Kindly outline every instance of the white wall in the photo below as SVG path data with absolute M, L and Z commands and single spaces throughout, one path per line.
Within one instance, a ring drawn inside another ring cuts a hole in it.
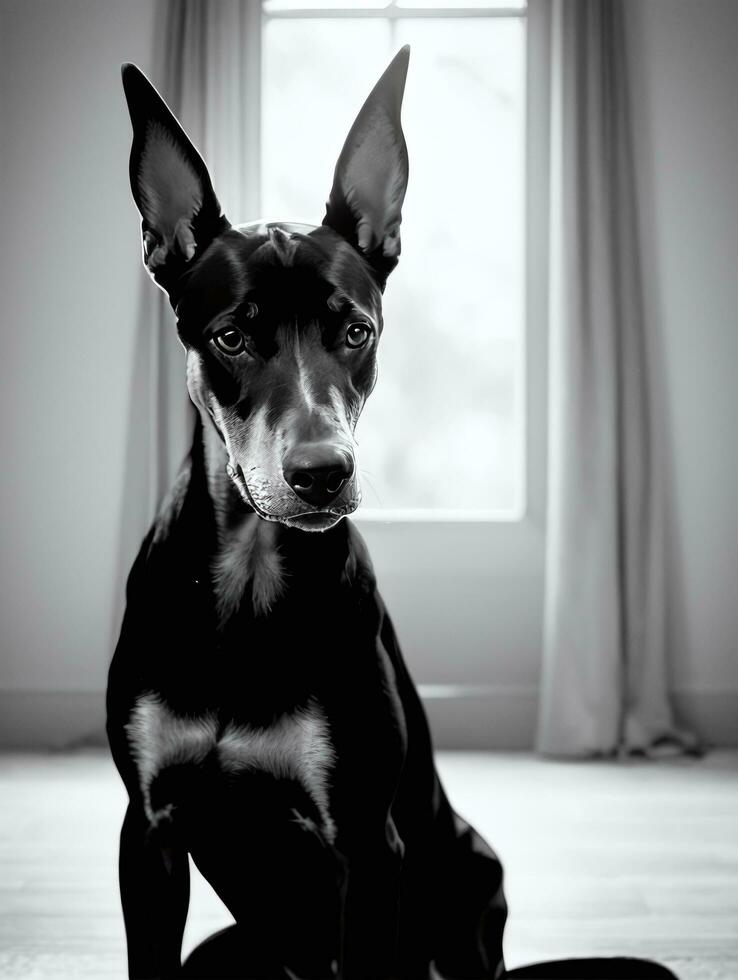
M 633 75 L 632 84 L 648 323 L 655 332 L 663 376 L 670 463 L 669 500 L 669 636 L 677 701 L 692 720 L 714 736 L 738 740 L 738 290 L 738 4 L 731 0 L 629 0 L 627 10 Z
M 31 738 L 39 743 L 80 736 L 100 721 L 107 662 L 114 642 L 121 591 L 120 569 L 131 560 L 131 544 L 121 545 L 122 516 L 138 505 L 126 469 L 137 402 L 135 381 L 146 367 L 134 362 L 141 289 L 150 289 L 137 255 L 137 218 L 128 191 L 129 128 L 119 80 L 119 62 L 130 59 L 149 69 L 160 3 L 149 0 L 0 0 L 0 225 L 3 233 L 0 287 L 2 450 L 0 585 L 0 744 Z M 728 0 L 628 0 L 648 314 L 661 346 L 670 453 L 670 635 L 674 657 L 674 685 L 686 715 L 715 737 L 738 741 L 738 595 L 738 464 L 735 429 L 738 352 L 738 192 L 738 75 L 733 48 L 738 32 L 738 4 Z M 388 600 L 418 679 L 430 683 L 477 683 L 486 689 L 484 696 L 455 706 L 446 726 L 438 703 L 431 712 L 449 734 L 460 716 L 501 744 L 525 745 L 532 738 L 539 667 L 541 576 L 542 514 L 534 513 L 503 576 L 489 573 L 491 550 L 513 548 L 502 524 L 488 541 L 466 528 L 447 528 L 432 542 L 379 525 L 366 531 Z M 448 556 L 443 535 L 464 538 L 472 563 L 458 568 L 451 594 L 441 591 L 432 570 Z M 408 548 L 425 548 L 427 574 L 410 578 L 403 562 Z M 463 610 L 463 636 L 445 615 L 449 605 Z
M 137 251 L 138 221 L 128 187 L 129 126 L 120 80 L 120 63 L 126 59 L 150 66 L 157 3 L 150 0 L 63 0 L 0 0 L 0 226 L 1 230 L 0 297 L 2 432 L 2 548 L 0 552 L 0 741 L 13 740 L 32 714 L 39 738 L 80 734 L 81 718 L 102 717 L 100 696 L 112 643 L 121 518 L 137 304 L 142 274 Z

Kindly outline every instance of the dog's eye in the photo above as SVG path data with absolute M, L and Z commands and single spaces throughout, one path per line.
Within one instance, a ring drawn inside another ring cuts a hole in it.
M 367 324 L 363 322 L 351 323 L 347 328 L 345 342 L 347 347 L 354 348 L 360 348 L 366 345 L 371 336 L 372 332 L 371 327 Z
M 233 356 L 242 352 L 245 348 L 245 340 L 243 334 L 237 329 L 228 327 L 213 336 L 213 340 L 216 346 L 225 354 Z

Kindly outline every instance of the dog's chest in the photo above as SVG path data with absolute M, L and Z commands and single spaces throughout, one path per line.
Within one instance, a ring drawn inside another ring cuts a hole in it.
M 321 819 L 323 833 L 331 840 L 336 835 L 329 808 L 329 785 L 335 758 L 328 723 L 320 704 L 312 700 L 304 706 L 280 717 L 266 727 L 257 727 L 231 722 L 222 728 L 213 712 L 197 716 L 175 714 L 157 694 L 150 692 L 138 697 L 126 729 L 131 751 L 136 764 L 147 816 L 154 825 L 172 809 L 168 806 L 156 808 L 152 803 L 152 785 L 157 777 L 168 769 L 178 766 L 214 764 L 224 776 L 236 776 L 253 772 L 267 773 L 278 779 L 290 780 L 299 784 L 315 805 Z

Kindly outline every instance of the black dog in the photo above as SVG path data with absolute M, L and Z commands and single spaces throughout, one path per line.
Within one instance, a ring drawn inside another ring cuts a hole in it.
M 131 977 L 503 977 L 504 904 L 501 863 L 480 836 L 451 809 L 437 775 L 424 711 L 403 661 L 362 541 L 346 518 L 359 504 L 352 432 L 376 378 L 376 348 L 382 329 L 381 294 L 400 253 L 399 228 L 409 166 L 399 117 L 409 52 L 403 48 L 382 76 L 353 125 L 337 165 L 324 223 L 318 228 L 279 222 L 233 228 L 222 214 L 205 165 L 159 96 L 137 68 L 124 65 L 123 80 L 134 130 L 130 169 L 132 192 L 143 219 L 144 262 L 158 285 L 168 293 L 187 356 L 187 383 L 200 417 L 190 457 L 139 553 L 128 582 L 126 614 L 108 680 L 108 733 L 114 759 L 131 798 L 121 834 L 120 877 Z M 181 943 L 188 905 L 188 852 L 233 915 L 236 925 L 207 940 L 181 965 Z M 605 976 L 589 965 L 552 964 L 518 976 Z M 633 961 L 608 961 L 612 969 L 633 969 Z

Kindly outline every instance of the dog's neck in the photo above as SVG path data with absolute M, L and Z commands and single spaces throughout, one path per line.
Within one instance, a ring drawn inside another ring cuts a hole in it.
M 245 504 L 233 483 L 226 470 L 228 455 L 226 448 L 212 421 L 201 414 L 201 430 L 202 448 L 208 493 L 212 502 L 219 545 L 228 541 L 239 527 L 255 516 L 253 510 Z
M 279 523 L 262 520 L 244 501 L 226 471 L 228 453 L 210 418 L 203 418 L 200 430 L 202 449 L 206 487 L 211 502 L 217 537 L 216 551 L 211 557 L 211 570 L 218 614 L 222 624 L 237 610 L 247 589 L 251 590 L 255 613 L 266 616 L 275 603 L 307 573 L 314 584 L 320 581 L 327 587 L 348 575 L 350 581 L 361 571 L 373 578 L 370 562 L 361 539 L 345 520 L 327 532 L 317 533 L 288 528 Z

